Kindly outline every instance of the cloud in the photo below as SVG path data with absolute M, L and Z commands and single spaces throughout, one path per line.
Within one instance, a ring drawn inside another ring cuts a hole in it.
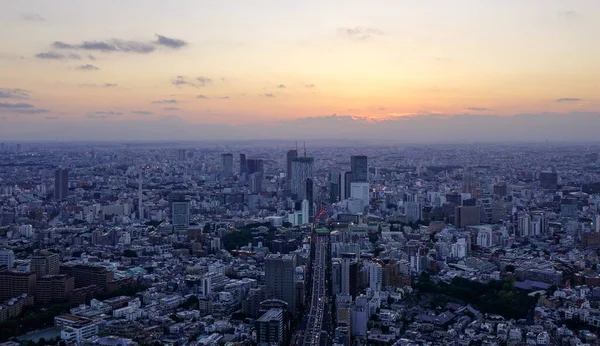
M 375 36 L 379 36 L 384 34 L 380 29 L 374 28 L 356 27 L 354 28 L 342 28 L 338 29 L 338 33 L 340 36 L 354 40 L 369 40 Z
M 14 103 L 0 102 L 0 109 L 19 109 L 34 108 L 34 106 L 33 104 L 25 103 Z
M 8 120 L 8 117 L 4 116 L 0 116 L 0 120 Z
M 21 19 L 27 21 L 40 22 L 42 22 L 46 21 L 46 18 L 45 18 L 40 15 L 36 13 L 26 13 L 21 16 Z
M 21 114 L 38 114 L 47 113 L 51 110 L 36 108 L 33 104 L 27 103 L 14 103 L 0 102 L 0 111 L 4 111 Z
M 307 88 L 313 88 L 317 86 L 314 84 L 308 84 L 304 86 Z
M 168 108 L 164 108 L 164 110 L 169 111 L 179 111 L 180 109 L 181 108 L 173 107 L 166 107 Z
M 208 99 L 208 97 L 202 94 L 200 95 L 199 95 L 195 98 L 200 99 Z
M 285 88 L 287 87 L 283 84 L 281 84 L 276 87 L 278 88 L 282 88 L 280 89 Z
M 90 83 L 83 83 L 85 84 L 80 84 L 77 86 L 84 87 L 93 87 L 110 88 L 117 87 L 118 85 L 119 84 L 111 83 L 98 84 Z
M 379 107 L 378 109 L 379 111 L 383 111 L 387 109 L 388 108 L 383 107 Z
M 0 88 L 0 99 L 28 99 L 29 97 L 29 91 L 24 89 L 14 88 Z
M 212 79 L 201 76 L 197 78 L 198 83 L 199 81 L 200 86 L 205 86 L 206 84 L 210 84 L 212 83 Z
M 93 114 L 86 114 L 87 118 L 92 119 L 106 119 L 107 117 L 107 115 L 97 114 L 91 113 Z
M 140 110 L 134 110 L 132 111 L 131 112 L 131 113 L 141 115 L 151 115 L 154 113 L 150 111 Z
M 91 112 L 87 114 L 98 115 L 121 115 L 125 114 L 123 112 L 107 111 L 94 111 L 96 112 Z
M 217 97 L 217 99 L 230 99 L 230 97 L 228 96 L 220 96 L 222 97 Z
M 78 70 L 90 71 L 94 70 L 98 70 L 101 69 L 91 64 L 84 64 L 86 65 L 81 65 L 75 68 Z
M 151 103 L 156 104 L 173 104 L 177 103 L 177 100 L 173 99 L 170 99 L 166 100 L 154 101 Z
M 207 85 L 208 84 L 212 84 L 212 79 L 210 78 L 204 77 L 202 76 L 191 79 L 187 77 L 180 75 L 179 75 L 174 78 L 171 81 L 172 84 L 179 87 L 180 86 L 186 86 L 199 87 L 203 87 Z
M 52 44 L 52 48 L 59 49 L 82 50 L 104 52 L 104 53 L 119 52 L 129 53 L 146 54 L 150 53 L 156 50 L 156 47 L 151 43 L 141 41 L 114 39 L 103 41 L 84 41 L 79 44 L 71 44 L 58 41 L 54 41 Z
M 55 120 L 60 119 L 56 116 L 48 116 L 44 117 L 46 120 Z
M 559 103 L 568 102 L 579 102 L 583 100 L 579 98 L 560 98 L 555 101 Z
M 36 58 L 44 60 L 81 60 L 81 56 L 78 54 L 72 53 L 64 54 L 51 51 L 47 52 L 42 52 L 35 55 Z
M 488 111 L 491 109 L 480 107 L 470 107 L 468 108 L 467 109 L 467 110 L 474 111 Z
M 171 38 L 157 34 L 157 39 L 154 43 L 157 45 L 159 45 L 174 49 L 178 49 L 183 47 L 187 45 L 188 43 L 180 39 L 177 39 Z
M 274 94 L 270 93 L 265 93 L 263 96 L 271 98 L 274 97 L 276 97 Z

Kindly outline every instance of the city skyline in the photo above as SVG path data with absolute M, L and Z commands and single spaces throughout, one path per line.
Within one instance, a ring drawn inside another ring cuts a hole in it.
M 441 136 L 470 140 L 596 140 L 592 129 L 600 124 L 600 98 L 594 93 L 600 80 L 600 50 L 594 40 L 600 26 L 592 17 L 600 11 L 600 3 L 593 1 L 456 1 L 451 4 L 433 0 L 420 2 L 404 1 L 361 2 L 309 1 L 298 3 L 267 1 L 253 2 L 227 1 L 211 3 L 192 1 L 107 3 L 64 1 L 50 3 L 35 1 L 0 4 L 0 18 L 5 25 L 0 31 L 4 44 L 0 51 L 0 64 L 4 67 L 0 82 L 0 136 L 8 140 L 28 139 L 53 140 L 58 139 L 133 140 L 223 138 L 285 139 L 301 128 L 310 133 L 299 138 L 343 138 L 359 134 L 366 139 L 396 139 L 398 132 L 406 141 L 435 140 Z

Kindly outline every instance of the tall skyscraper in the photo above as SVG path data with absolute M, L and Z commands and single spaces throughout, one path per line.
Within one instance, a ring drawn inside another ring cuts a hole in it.
M 186 150 L 184 149 L 178 149 L 178 159 L 181 161 L 185 161 L 187 159 L 186 154 Z
M 349 294 L 356 298 L 357 292 L 357 284 L 358 264 L 356 260 L 356 253 L 345 253 L 341 255 L 341 293 Z
M 296 256 L 288 254 L 269 254 L 265 260 L 265 278 L 268 297 L 283 300 L 288 304 L 288 311 L 295 313 L 296 307 Z
M 367 156 L 361 155 L 351 156 L 351 170 L 354 174 L 354 181 L 361 182 L 368 181 L 368 160 Z
M 293 150 L 289 150 L 286 155 L 286 187 L 291 190 L 292 170 L 292 161 L 296 158 L 298 157 L 298 153 L 297 149 Z
M 292 194 L 296 195 L 296 200 L 301 200 L 305 199 L 305 183 L 306 179 L 313 179 L 313 174 L 314 158 L 310 157 L 297 157 L 292 160 L 292 165 L 291 170 L 292 174 L 291 185 L 291 190 Z
M 353 182 L 355 182 L 355 176 L 354 172 L 350 171 L 351 172 L 344 172 L 343 175 L 343 184 L 341 184 L 341 189 L 343 189 L 342 194 L 342 201 L 351 197 L 351 187 Z
M 314 218 L 314 185 L 313 179 L 309 178 L 308 177 L 305 181 L 304 188 L 305 192 L 304 197 L 308 202 L 309 203 L 308 210 L 308 220 L 309 222 L 313 222 Z
M 68 169 L 58 169 L 55 171 L 54 194 L 55 199 L 60 200 L 67 198 L 68 194 Z
M 229 153 L 226 153 L 221 155 L 221 176 L 224 177 L 228 177 L 232 175 L 233 171 L 233 154 Z
M 246 156 L 244 153 L 240 153 L 240 175 L 247 173 L 247 163 Z
M 261 159 L 247 159 L 246 162 L 247 171 L 246 172 L 248 175 L 259 172 L 260 174 L 264 173 L 264 161 Z
M 190 217 L 190 202 L 186 200 L 180 199 L 172 201 L 172 223 L 175 229 L 178 230 L 186 229 L 189 227 Z
M 262 187 L 263 173 L 261 172 L 255 172 L 249 175 L 249 177 L 250 187 L 251 193 L 256 194 L 260 193 L 262 191 Z
M 331 172 L 329 177 L 329 181 L 330 187 L 329 202 L 332 203 L 338 202 L 340 199 L 340 174 L 336 172 Z

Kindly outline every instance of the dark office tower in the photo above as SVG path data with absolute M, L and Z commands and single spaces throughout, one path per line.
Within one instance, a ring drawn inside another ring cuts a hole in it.
M 314 157 L 297 157 L 292 160 L 292 168 L 291 191 L 299 201 L 305 199 L 305 180 L 309 178 L 313 178 Z
M 500 182 L 502 183 L 497 184 L 493 186 L 493 193 L 498 196 L 503 197 L 507 195 L 507 187 L 506 183 Z
M 17 144 L 16 147 L 16 151 L 19 152 L 21 151 L 21 144 Z
M 178 149 L 178 159 L 181 161 L 185 161 L 186 159 L 186 150 L 184 149 Z
M 343 199 L 347 199 L 351 197 L 351 185 L 355 180 L 355 176 L 354 172 L 350 171 L 351 172 L 345 172 L 344 175 L 343 182 L 343 186 L 340 187 L 343 188 Z
M 240 155 L 240 175 L 247 173 L 247 166 L 246 155 L 242 153 Z
M 68 169 L 57 169 L 55 172 L 54 195 L 55 199 L 60 200 L 67 198 L 68 194 Z
M 259 159 L 247 159 L 246 162 L 247 170 L 247 174 L 249 175 L 255 173 L 264 173 L 264 164 L 263 160 Z
M 288 189 L 291 189 L 292 171 L 292 161 L 296 158 L 298 157 L 298 153 L 297 149 L 293 150 L 289 150 L 286 155 L 286 184 Z
M 283 345 L 285 338 L 284 311 L 281 309 L 272 308 L 266 312 L 256 320 L 255 324 L 257 339 L 259 345 Z
M 354 182 L 364 182 L 368 181 L 368 160 L 367 156 L 360 155 L 358 156 L 351 156 L 351 170 L 354 174 Z
M 288 311 L 294 314 L 296 309 L 296 293 L 295 289 L 296 285 L 296 256 L 288 254 L 269 254 L 265 259 L 265 279 L 268 297 L 285 301 L 288 305 Z
M 557 189 L 557 182 L 558 178 L 556 172 L 540 172 L 539 176 L 540 186 L 545 189 L 549 189 L 553 190 Z
M 314 218 L 314 183 L 312 179 L 308 177 L 305 181 L 305 199 L 308 200 L 309 204 L 309 222 L 313 222 Z
M 221 155 L 221 176 L 224 177 L 228 177 L 232 175 L 233 171 L 233 154 L 229 153 L 226 153 Z
M 330 189 L 329 199 L 330 203 L 334 203 L 339 201 L 340 199 L 340 174 L 336 172 L 332 172 L 331 174 L 330 172 L 330 177 L 329 181 Z

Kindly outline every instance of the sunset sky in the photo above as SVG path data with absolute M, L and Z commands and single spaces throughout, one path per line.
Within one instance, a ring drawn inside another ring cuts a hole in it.
M 169 116 L 191 123 L 232 125 L 273 122 L 335 114 L 377 119 L 438 114 L 448 115 L 467 114 L 511 116 L 517 114 L 596 112 L 600 106 L 600 0 L 374 0 L 368 1 L 288 0 L 119 0 L 52 0 L 0 1 L 0 125 L 62 123 L 145 120 Z

